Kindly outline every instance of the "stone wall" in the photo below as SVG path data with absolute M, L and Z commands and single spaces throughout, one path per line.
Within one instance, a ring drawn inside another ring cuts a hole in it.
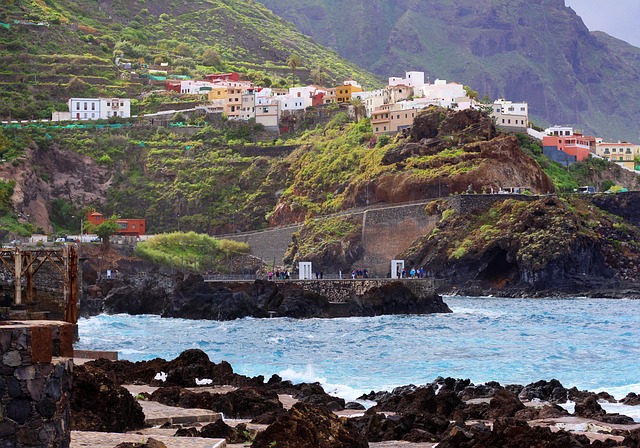
M 435 288 L 432 279 L 405 279 L 401 280 L 383 279 L 345 279 L 343 280 L 294 280 L 289 282 L 301 285 L 303 289 L 327 297 L 331 303 L 345 303 L 354 297 L 364 296 L 370 290 L 374 288 L 379 288 L 385 284 L 400 281 L 412 291 L 419 298 L 434 296 Z
M 390 269 L 390 261 L 407 249 L 417 239 L 432 230 L 437 221 L 437 217 L 427 215 L 425 211 L 426 205 L 429 201 L 416 204 L 402 205 L 380 209 L 371 209 L 366 211 L 363 216 L 363 222 L 362 241 L 365 252 L 362 267 L 367 269 L 377 277 L 386 277 Z
M 293 225 L 291 226 L 276 228 L 255 232 L 247 232 L 236 235 L 232 234 L 222 235 L 216 235 L 216 238 L 224 238 L 247 243 L 250 245 L 250 254 L 261 259 L 269 266 L 275 261 L 276 266 L 282 265 L 283 259 L 287 249 L 292 241 L 292 234 L 300 230 L 302 225 Z
M 74 326 L 63 322 L 45 321 L 3 323 L 0 327 L 0 355 L 2 359 L 0 374 L 0 409 L 3 418 L 0 424 L 0 446 L 16 448 L 39 447 L 70 447 L 70 410 L 69 405 L 73 365 L 73 348 Z
M 513 199 L 521 201 L 531 202 L 540 199 L 540 196 L 534 195 L 512 194 L 461 194 L 452 196 L 449 198 L 449 202 L 452 208 L 458 213 L 468 213 L 474 211 L 485 211 L 491 208 L 496 202 L 500 202 L 509 199 Z

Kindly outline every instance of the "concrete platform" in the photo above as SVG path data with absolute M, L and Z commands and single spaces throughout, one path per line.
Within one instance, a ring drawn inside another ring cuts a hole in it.
M 226 448 L 227 446 L 225 439 L 213 439 L 192 437 L 178 438 L 169 436 L 157 435 L 152 435 L 129 433 L 125 434 L 93 432 L 72 431 L 70 448 L 82 448 L 86 447 L 93 448 L 112 448 L 119 444 L 124 442 L 139 443 L 145 442 L 151 437 L 162 442 L 169 448 Z

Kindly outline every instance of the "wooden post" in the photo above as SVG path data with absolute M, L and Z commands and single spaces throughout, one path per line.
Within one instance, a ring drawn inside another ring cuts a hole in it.
M 25 263 L 27 267 L 25 274 L 26 278 L 26 303 L 33 303 L 34 301 L 33 291 L 34 287 L 33 276 L 33 265 L 32 261 L 33 257 L 33 253 L 31 251 L 27 251 L 24 253 L 25 259 Z
M 15 297 L 15 305 L 22 305 L 22 256 L 20 248 L 14 248 L 14 275 Z
M 65 321 L 76 325 L 78 318 L 78 312 L 77 308 L 78 302 L 78 255 L 76 245 L 71 245 L 66 248 L 65 253 L 66 275 L 65 288 L 68 292 L 66 299 L 65 317 Z

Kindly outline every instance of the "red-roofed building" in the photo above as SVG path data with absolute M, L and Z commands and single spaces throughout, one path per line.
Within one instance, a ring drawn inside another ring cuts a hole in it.
M 236 82 L 240 81 L 240 78 L 239 73 L 235 72 L 231 72 L 229 73 L 211 74 L 205 75 L 205 79 L 210 82 L 223 81 L 232 81 Z
M 146 230 L 146 219 L 117 219 L 116 222 L 120 227 L 120 231 L 116 232 L 117 235 L 138 236 L 144 235 Z M 89 212 L 87 215 L 87 220 L 92 224 L 97 226 L 110 218 L 105 218 L 101 213 L 95 212 Z

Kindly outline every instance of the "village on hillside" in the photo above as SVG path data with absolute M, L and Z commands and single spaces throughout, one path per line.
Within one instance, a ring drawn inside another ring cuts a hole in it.
M 310 85 L 287 88 L 262 87 L 242 78 L 239 72 L 208 74 L 204 80 L 184 79 L 153 75 L 153 84 L 164 86 L 164 93 L 188 96 L 200 96 L 207 99 L 195 108 L 210 114 L 222 114 L 229 120 L 246 121 L 253 120 L 274 134 L 289 132 L 289 124 L 310 108 L 320 108 L 332 105 L 345 108 L 356 120 L 365 116 L 371 119 L 372 129 L 375 135 L 405 133 L 409 131 L 418 112 L 431 105 L 456 110 L 475 108 L 489 111 L 497 127 L 509 132 L 525 133 L 542 142 L 544 153 L 549 158 L 566 166 L 593 156 L 614 162 L 630 171 L 640 171 L 640 145 L 627 142 L 608 142 L 595 136 L 584 135 L 570 126 L 556 126 L 537 131 L 529 120 L 529 108 L 527 103 L 498 99 L 492 103 L 486 97 L 480 102 L 477 93 L 460 83 L 437 79 L 432 82 L 421 71 L 409 71 L 402 77 L 390 77 L 386 88 L 366 91 L 355 79 L 345 79 L 341 85 L 330 87 Z M 131 118 L 131 98 L 69 98 L 68 111 L 52 113 L 52 121 L 78 121 L 108 119 L 112 117 Z M 161 122 L 181 110 L 171 110 L 143 116 L 148 120 Z

